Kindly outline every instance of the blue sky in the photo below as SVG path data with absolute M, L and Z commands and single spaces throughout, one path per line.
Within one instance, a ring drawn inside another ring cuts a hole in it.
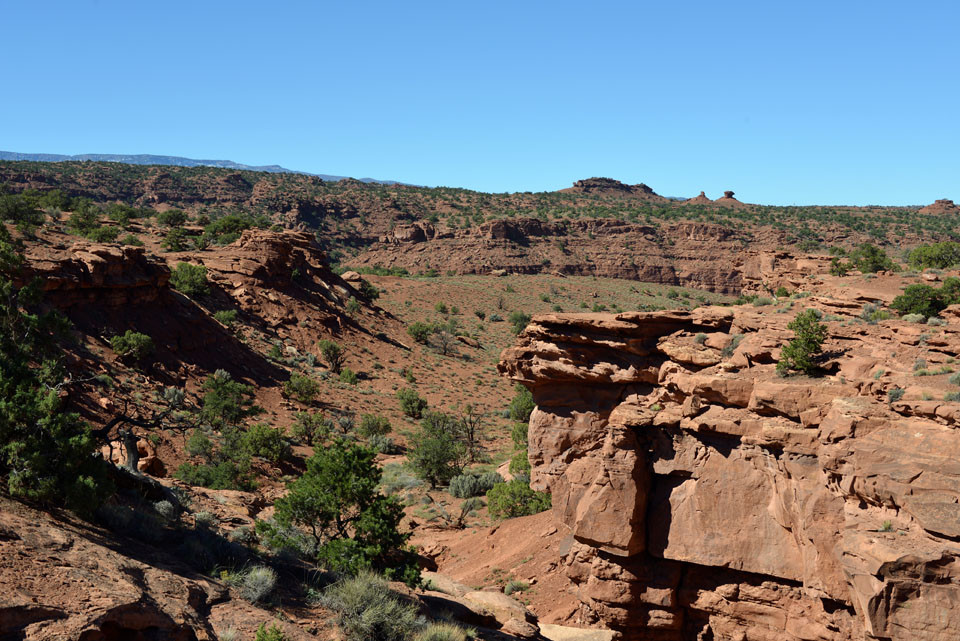
M 646 183 L 663 195 L 692 196 L 704 189 L 711 198 L 730 188 L 744 201 L 773 204 L 923 204 L 944 196 L 960 200 L 960 3 L 954 2 L 551 2 L 137 2 L 108 0 L 57 2 L 0 0 L 4 25 L 0 61 L 0 150 L 54 153 L 150 153 L 279 165 L 312 172 L 395 179 L 418 184 L 458 186 L 488 191 L 555 190 L 592 175 Z

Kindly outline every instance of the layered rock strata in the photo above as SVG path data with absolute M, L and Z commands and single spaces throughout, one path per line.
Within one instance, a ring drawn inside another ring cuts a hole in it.
M 530 419 L 529 446 L 533 487 L 552 491 L 554 515 L 569 527 L 576 542 L 562 561 L 581 601 L 582 619 L 619 631 L 625 640 L 837 641 L 858 639 L 956 639 L 960 625 L 960 434 L 956 427 L 960 403 L 925 399 L 942 398 L 960 341 L 960 324 L 924 329 L 894 320 L 868 325 L 852 320 L 860 308 L 812 298 L 803 302 L 832 310 L 823 376 L 778 378 L 773 370 L 781 347 L 793 334 L 785 326 L 795 315 L 747 308 L 702 308 L 692 311 L 537 316 L 502 359 L 499 370 L 530 388 L 537 406 Z M 910 367 L 919 356 L 936 375 L 918 381 Z

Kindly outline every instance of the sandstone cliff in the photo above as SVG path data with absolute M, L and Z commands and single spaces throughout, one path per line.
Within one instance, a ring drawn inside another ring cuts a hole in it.
M 925 399 L 942 398 L 960 341 L 960 324 L 929 328 L 892 320 L 868 327 L 853 320 L 861 305 L 812 297 L 783 315 L 740 307 L 607 315 L 547 315 L 535 317 L 514 347 L 504 351 L 499 370 L 530 388 L 537 404 L 529 425 L 533 486 L 553 492 L 554 515 L 570 529 L 575 542 L 562 561 L 581 601 L 582 618 L 622 632 L 624 640 L 782 640 L 955 639 L 960 628 L 960 464 L 960 435 L 955 429 L 960 403 Z M 778 378 L 773 371 L 780 347 L 793 335 L 785 326 L 805 305 L 832 311 L 824 378 Z M 916 378 L 911 367 L 919 356 L 938 375 Z M 905 389 L 903 399 L 890 403 L 887 391 Z

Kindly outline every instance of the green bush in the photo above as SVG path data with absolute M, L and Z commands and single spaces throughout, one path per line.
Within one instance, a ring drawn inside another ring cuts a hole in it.
M 469 641 L 475 638 L 475 633 L 471 630 L 466 630 L 452 623 L 441 622 L 437 623 L 431 623 L 414 637 L 414 641 Z
M 343 632 L 347 641 L 409 641 L 421 626 L 418 610 L 414 605 L 403 600 L 390 590 L 387 582 L 373 573 L 363 572 L 352 578 L 345 579 L 327 588 L 320 603 L 337 614 L 337 623 Z
M 908 255 L 907 261 L 912 268 L 920 270 L 931 268 L 944 269 L 960 264 L 960 243 L 946 241 L 927 245 L 922 245 L 912 250 Z
M 119 234 L 120 229 L 116 227 L 101 226 L 90 230 L 84 235 L 91 241 L 99 243 L 107 243 L 116 241 Z
M 535 403 L 533 399 L 532 394 L 526 387 L 518 383 L 515 386 L 515 394 L 508 408 L 510 418 L 517 422 L 528 423 L 532 412 L 535 407 Z
M 387 435 L 393 430 L 389 420 L 385 417 L 372 414 L 363 414 L 360 423 L 358 431 L 362 437 L 369 438 L 376 435 Z
M 188 439 L 185 448 L 187 453 L 191 456 L 199 456 L 204 458 L 208 461 L 213 460 L 214 450 L 214 444 L 204 431 L 199 428 L 195 428 Z
M 428 405 L 426 400 L 420 397 L 414 390 L 407 388 L 401 388 L 395 393 L 400 404 L 400 407 L 404 414 L 412 418 L 417 419 L 421 418 Z
M 860 315 L 860 318 L 869 324 L 875 324 L 879 321 L 888 319 L 893 316 L 887 311 L 874 304 L 869 303 L 864 305 Z
M 329 437 L 331 430 L 329 422 L 318 414 L 301 413 L 296 414 L 294 422 L 291 428 L 291 434 L 294 438 L 311 446 L 324 441 Z
M 132 234 L 128 234 L 120 239 L 120 244 L 128 246 L 143 246 L 144 244 L 138 237 Z
M 889 258 L 883 250 L 869 243 L 865 243 L 849 254 L 850 263 L 853 268 L 865 273 L 875 273 L 879 271 L 899 271 L 899 267 Z
M 467 447 L 458 439 L 459 422 L 447 415 L 439 412 L 429 412 L 422 418 L 420 431 L 411 438 L 408 459 L 410 466 L 419 477 L 429 482 L 431 488 L 447 483 L 455 476 L 461 473 L 468 457 Z
M 148 335 L 130 330 L 127 330 L 124 334 L 116 336 L 110 339 L 111 347 L 118 356 L 135 361 L 140 361 L 150 355 L 154 350 L 154 344 L 152 338 Z
M 508 468 L 510 473 L 516 475 L 529 474 L 531 467 L 529 460 L 528 450 L 525 447 L 517 450 L 512 457 Z
M 816 310 L 809 309 L 799 313 L 788 325 L 788 329 L 794 330 L 795 337 L 785 346 L 781 350 L 781 355 L 776 367 L 778 374 L 785 375 L 791 370 L 799 371 L 809 375 L 814 373 L 817 368 L 815 357 L 822 352 L 822 344 L 826 337 L 827 327 L 819 322 L 820 317 Z
M 241 583 L 241 596 L 246 600 L 252 603 L 257 603 L 265 601 L 273 592 L 276 586 L 277 578 L 277 574 L 272 568 L 265 566 L 255 566 L 244 572 Z
M 256 632 L 255 641 L 286 641 L 286 637 L 281 628 L 274 624 L 272 624 L 268 630 L 265 623 L 261 623 Z M 221 636 L 219 641 L 227 641 Z
M 514 311 L 509 314 L 508 320 L 513 327 L 514 333 L 519 335 L 526 327 L 530 322 L 532 317 L 530 315 L 520 311 Z
M 252 405 L 253 393 L 253 387 L 233 380 L 231 375 L 226 370 L 218 370 L 212 375 L 206 378 L 202 386 L 204 393 L 202 400 L 201 418 L 209 424 L 215 427 L 221 427 L 225 425 L 234 425 L 244 418 L 257 412 Z
M 182 252 L 188 250 L 189 246 L 188 242 L 189 238 L 188 234 L 183 229 L 177 228 L 173 228 L 168 231 L 161 243 L 161 247 L 168 252 Z
M 528 583 L 522 581 L 516 580 L 510 580 L 504 587 L 504 594 L 508 596 L 516 592 L 522 592 L 528 590 L 530 586 Z
M 405 546 L 409 534 L 401 534 L 397 529 L 403 516 L 403 506 L 393 499 L 383 496 L 377 489 L 382 473 L 375 463 L 375 454 L 371 449 L 338 440 L 326 448 L 315 448 L 315 452 L 306 462 L 306 470 L 300 477 L 288 484 L 288 493 L 275 501 L 275 524 L 259 521 L 256 529 L 272 547 L 282 547 L 289 543 L 290 535 L 286 530 L 292 526 L 303 528 L 314 541 L 317 561 L 329 570 L 354 575 L 370 569 L 382 571 L 390 578 L 416 584 L 419 580 L 419 570 L 412 555 Z
M 286 396 L 294 398 L 302 403 L 308 404 L 315 400 L 319 394 L 320 390 L 320 385 L 310 377 L 302 375 L 296 373 L 292 373 L 290 379 L 284 383 L 283 390 Z
M 213 314 L 214 319 L 228 328 L 232 329 L 236 323 L 238 314 L 237 310 L 230 309 L 232 310 L 222 310 L 218 311 Z
M 346 360 L 346 350 L 337 343 L 330 340 L 325 339 L 318 342 L 321 356 L 333 373 L 339 375 Z
M 290 447 L 285 437 L 285 430 L 273 428 L 263 423 L 258 423 L 250 427 L 242 436 L 241 447 L 250 456 L 262 458 L 276 465 L 289 456 L 290 452 Z
M 417 342 L 423 344 L 427 344 L 433 331 L 433 325 L 425 322 L 417 321 L 410 324 L 407 328 L 407 333 Z
M 351 385 L 357 385 L 359 381 L 359 377 L 352 369 L 348 368 L 343 368 L 339 375 L 339 380 L 343 383 Z
M 910 314 L 921 314 L 924 318 L 934 316 L 947 307 L 947 303 L 939 291 L 929 285 L 923 284 L 914 284 L 906 287 L 903 293 L 895 298 L 890 306 L 904 316 Z
M 455 476 L 450 480 L 449 487 L 450 494 L 455 497 L 464 499 L 484 495 L 498 483 L 502 483 L 503 479 L 498 473 L 494 472 L 479 475 L 471 474 L 464 474 Z
M 224 460 L 219 462 L 202 464 L 182 463 L 175 472 L 174 477 L 189 485 L 204 487 L 212 489 L 222 489 L 251 491 L 256 487 L 249 469 L 249 463 L 240 463 L 230 460 Z
M 487 492 L 488 506 L 488 511 L 493 518 L 510 518 L 535 514 L 551 508 L 551 502 L 549 494 L 532 490 L 526 482 L 516 479 L 509 482 L 497 484 Z
M 785 286 L 780 286 L 775 289 L 774 295 L 778 298 L 784 298 L 789 297 L 790 293 Z
M 209 287 L 207 281 L 205 267 L 184 262 L 180 262 L 172 272 L 170 279 L 170 283 L 173 288 L 187 296 L 193 298 L 205 296 L 209 293 Z
M 905 393 L 905 389 L 895 387 L 887 391 L 888 401 L 891 403 L 900 401 L 903 397 Z
M 188 221 L 188 217 L 186 213 L 177 209 L 171 209 L 164 212 L 157 214 L 156 219 L 159 224 L 166 227 L 175 228 L 181 227 Z

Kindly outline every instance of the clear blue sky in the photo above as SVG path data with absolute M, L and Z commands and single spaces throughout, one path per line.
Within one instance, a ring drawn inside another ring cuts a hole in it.
M 702 189 L 713 198 L 732 188 L 743 201 L 775 204 L 924 204 L 941 197 L 960 198 L 960 2 L 771 1 L 741 2 L 299 2 L 75 0 L 60 2 L 2 0 L 0 150 L 54 153 L 149 153 L 280 165 L 310 172 L 395 179 L 418 184 L 458 186 L 490 191 L 555 190 L 592 175 L 646 183 L 664 195 L 694 196 Z

